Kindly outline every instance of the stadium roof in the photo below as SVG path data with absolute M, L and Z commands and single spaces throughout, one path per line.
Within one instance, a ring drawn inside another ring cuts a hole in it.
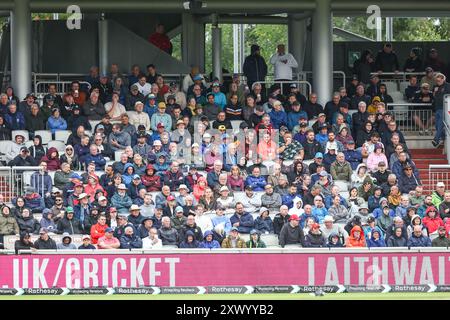
M 29 0 L 30 6 L 32 12 L 65 12 L 68 6 L 73 5 L 79 5 L 83 12 L 104 12 L 145 10 L 163 12 L 167 11 L 174 12 L 186 12 L 189 3 L 193 6 L 197 5 L 201 9 L 190 10 L 200 13 L 242 13 L 246 12 L 251 13 L 273 13 L 296 12 L 307 10 L 314 10 L 316 7 L 316 0 L 263 0 L 253 1 L 231 0 L 131 0 L 125 1 L 120 0 Z M 331 7 L 332 11 L 358 11 L 365 12 L 368 6 L 375 4 L 385 11 L 396 12 L 401 13 L 406 10 L 409 12 L 426 11 L 450 11 L 450 6 L 448 0 L 438 0 L 414 2 L 410 0 L 382 1 L 364 0 L 331 0 Z M 28 0 L 2 0 L 0 3 L 0 10 L 13 10 L 16 2 L 25 2 Z

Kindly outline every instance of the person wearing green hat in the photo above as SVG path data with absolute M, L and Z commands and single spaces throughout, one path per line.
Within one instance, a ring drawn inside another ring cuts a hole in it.
M 74 217 L 74 210 L 73 208 L 69 206 L 66 210 L 64 217 L 58 221 L 57 228 L 57 233 L 62 234 L 62 233 L 75 234 L 80 234 L 84 233 L 83 230 L 80 220 Z

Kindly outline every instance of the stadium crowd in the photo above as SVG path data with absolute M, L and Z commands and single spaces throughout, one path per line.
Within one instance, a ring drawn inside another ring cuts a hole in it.
M 23 195 L 13 199 L 9 207 L 1 195 L 0 236 L 19 235 L 15 249 L 77 249 L 72 242 L 72 235 L 82 234 L 83 243 L 78 249 L 114 249 L 179 247 L 184 248 L 266 248 L 262 235 L 276 234 L 280 246 L 327 247 L 397 247 L 448 246 L 450 242 L 450 190 L 440 181 L 430 196 L 424 194 L 416 165 L 412 160 L 405 139 L 393 115 L 386 106 L 392 99 L 374 71 L 386 72 L 399 70 L 398 62 L 390 44 L 386 44 L 374 60 L 369 52 L 355 63 L 355 74 L 348 88 L 341 87 L 324 106 L 319 104 L 317 94 L 302 93 L 295 83 L 282 89 L 277 83 L 267 89 L 262 83 L 267 75 L 267 65 L 256 44 L 244 63 L 245 85 L 237 74 L 226 85 L 213 78 L 209 84 L 196 67 L 179 83 L 166 84 L 164 78 L 151 63 L 145 73 L 136 64 L 127 76 L 120 73 L 118 65 L 113 64 L 108 74 L 99 74 L 98 67 L 92 67 L 85 81 L 91 83 L 90 91 L 78 81 L 73 81 L 69 92 L 58 96 L 55 85 L 50 85 L 41 105 L 31 92 L 20 102 L 11 86 L 0 97 L 0 140 L 14 140 L 9 150 L 3 150 L 9 166 L 39 166 Z M 442 118 L 443 95 L 450 92 L 450 85 L 436 65 L 418 64 L 413 49 L 405 67 L 407 71 L 427 71 L 420 84 L 415 75 L 404 93 L 409 100 L 431 102 L 436 113 L 436 126 Z M 292 80 L 292 69 L 298 64 L 281 44 L 269 62 L 274 65 L 276 80 Z M 71 130 L 64 150 L 44 146 L 36 130 L 49 130 L 54 135 L 61 130 Z M 443 129 L 439 126 L 433 144 L 440 145 L 445 137 Z M 55 244 L 51 234 L 62 234 L 62 243 Z M 12 138 L 12 130 L 27 130 L 29 135 L 17 134 Z M 40 236 L 34 243 L 30 239 L 32 233 Z M 32 141 L 31 147 L 24 146 L 27 139 Z M 250 234 L 246 242 L 241 234 Z M 39 222 L 35 214 L 43 214 Z

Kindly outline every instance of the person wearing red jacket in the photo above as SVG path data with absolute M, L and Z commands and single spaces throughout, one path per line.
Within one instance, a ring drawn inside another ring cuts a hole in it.
M 428 229 L 428 234 L 431 236 L 434 232 L 436 235 L 439 227 L 440 226 L 444 226 L 443 220 L 442 220 L 438 214 L 438 210 L 433 206 L 429 206 L 431 207 L 428 207 L 425 213 L 425 216 L 422 221 L 423 225 Z
M 99 178 L 97 176 L 93 175 L 89 175 L 88 182 L 88 183 L 85 187 L 84 192 L 88 194 L 90 198 L 90 202 L 94 202 L 96 199 L 95 200 L 95 195 L 99 190 L 103 192 L 103 193 L 105 197 L 107 193 L 99 182 Z
M 148 192 L 151 192 L 160 191 L 162 186 L 161 183 L 161 178 L 159 175 L 155 174 L 155 172 L 154 168 L 152 164 L 148 164 L 146 167 L 146 174 L 141 177 L 142 183 L 146 188 Z
M 97 244 L 98 240 L 105 235 L 105 232 L 108 227 L 106 223 L 106 217 L 105 215 L 101 215 L 98 219 L 96 224 L 92 225 L 90 232 L 91 237 L 92 241 L 92 244 Z
M 149 40 L 149 42 L 170 55 L 172 54 L 172 48 L 173 50 L 172 44 L 169 38 L 165 33 L 165 29 L 163 24 L 158 24 L 156 27 L 156 32 L 150 35 Z

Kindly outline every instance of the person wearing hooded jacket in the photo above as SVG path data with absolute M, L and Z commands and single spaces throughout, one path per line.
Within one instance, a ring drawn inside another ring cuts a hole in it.
M 328 237 L 327 243 L 327 247 L 330 248 L 338 248 L 343 247 L 343 245 L 341 241 L 341 237 L 337 234 L 339 233 L 332 232 Z
M 261 207 L 259 213 L 261 214 L 255 219 L 254 224 L 254 228 L 258 231 L 264 233 L 273 233 L 274 229 L 273 222 L 269 215 L 269 211 L 266 207 Z
M 33 145 L 28 148 L 30 155 L 34 159 L 37 164 L 41 161 L 42 157 L 44 157 L 47 151 L 47 147 L 46 149 L 42 144 L 42 137 L 39 135 L 35 135 L 33 139 Z
M 391 236 L 390 235 L 387 239 L 387 246 L 390 247 L 406 247 L 407 245 L 407 240 L 402 234 L 402 228 L 400 227 L 395 227 L 395 229 Z
M 366 247 L 366 242 L 362 228 L 358 225 L 356 225 L 351 229 L 350 234 L 346 241 L 345 246 L 348 247 Z
M 204 234 L 203 241 L 199 243 L 199 248 L 212 249 L 220 248 L 221 247 L 218 241 L 216 240 L 214 240 L 214 236 L 212 231 L 211 230 L 207 230 Z
M 424 226 L 427 228 L 429 237 L 430 236 L 437 235 L 437 231 L 440 226 L 444 226 L 443 220 L 441 218 L 438 213 L 438 210 L 433 206 L 432 206 L 426 209 L 425 216 L 422 221 Z
M 191 231 L 187 231 L 185 235 L 185 237 L 183 241 L 179 244 L 179 248 L 183 248 L 187 249 L 194 248 L 199 248 L 200 246 L 200 242 L 197 240 L 196 239 L 194 233 Z
M 370 239 L 367 240 L 367 247 L 371 248 L 372 247 L 386 247 L 386 244 L 384 239 L 382 236 L 383 234 L 380 228 L 376 227 L 372 230 Z
M 57 227 L 53 219 L 53 213 L 51 209 L 45 208 L 42 213 L 42 217 L 40 221 L 41 228 L 45 228 L 50 232 L 56 233 Z
M 56 148 L 52 147 L 50 148 L 49 148 L 46 155 L 42 157 L 41 161 L 47 163 L 47 169 L 50 171 L 55 171 L 59 169 L 60 169 L 60 163 L 61 165 L 59 158 L 58 151 Z
M 79 234 L 84 233 L 83 228 L 80 221 L 74 217 L 74 212 L 72 208 L 68 207 L 63 218 L 58 221 L 57 228 L 56 232 L 60 234 L 66 233 L 69 234 Z
M 72 243 L 72 237 L 68 234 L 70 233 L 63 233 L 62 236 L 61 243 L 58 243 L 56 247 L 57 250 L 77 250 L 77 249 L 76 245 Z
M 265 248 L 267 247 L 264 241 L 261 240 L 260 232 L 258 230 L 254 229 L 250 231 L 250 238 L 246 243 L 246 247 L 251 249 L 254 248 Z

